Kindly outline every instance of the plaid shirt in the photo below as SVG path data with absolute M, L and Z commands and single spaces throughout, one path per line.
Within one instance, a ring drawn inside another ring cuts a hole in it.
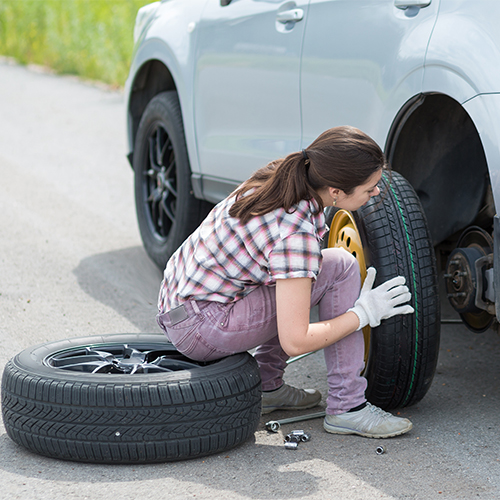
M 236 198 L 230 197 L 219 203 L 200 226 L 171 257 L 165 269 L 158 302 L 160 314 L 168 311 L 191 299 L 227 303 L 239 300 L 260 285 L 272 285 L 279 279 L 306 277 L 316 279 L 321 265 L 321 241 L 326 231 L 324 212 L 312 215 L 318 208 L 315 200 L 298 202 L 291 214 L 281 208 L 264 215 L 254 217 L 246 224 L 241 224 L 240 220 L 230 216 L 229 211 Z

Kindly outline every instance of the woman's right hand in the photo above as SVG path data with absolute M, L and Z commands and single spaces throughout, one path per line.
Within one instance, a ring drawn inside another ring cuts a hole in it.
M 358 316 L 360 323 L 359 328 L 369 325 L 373 327 L 379 326 L 382 320 L 396 315 L 413 313 L 414 309 L 409 305 L 402 305 L 411 299 L 411 295 L 408 288 L 405 284 L 406 280 L 403 276 L 398 276 L 385 282 L 374 289 L 372 288 L 376 276 L 376 272 L 375 268 L 371 267 L 367 271 L 367 275 L 362 288 L 360 296 L 355 303 L 354 307 L 348 310 L 353 312 Z

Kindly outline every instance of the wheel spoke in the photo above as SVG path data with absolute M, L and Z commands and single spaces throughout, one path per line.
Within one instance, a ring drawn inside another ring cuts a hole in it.
M 169 178 L 165 183 L 165 187 L 167 191 L 169 191 L 176 199 L 177 197 L 177 191 L 174 185 Z
M 152 168 L 155 172 L 159 172 L 161 170 L 161 166 L 162 165 L 157 162 L 156 153 L 156 142 L 154 138 L 150 137 L 148 143 L 149 141 L 149 163 Z
M 155 224 L 156 229 L 159 234 L 163 237 L 169 236 L 168 235 L 169 224 L 168 220 L 169 218 L 166 214 L 163 206 L 163 202 L 164 192 L 160 199 L 156 199 L 151 202 L 151 217 Z
M 158 190 L 154 190 L 149 197 L 148 200 L 150 208 L 151 218 L 155 225 L 156 229 L 160 232 L 159 230 L 161 227 L 161 206 L 160 208 L 161 198 L 158 200 L 158 196 L 155 192 Z
M 193 363 L 181 360 L 176 360 L 164 357 L 160 358 L 151 363 L 151 364 L 156 366 L 161 369 L 165 371 L 173 371 L 193 368 Z M 166 367 L 163 367 L 163 363 L 165 363 Z
M 166 150 L 171 146 L 171 141 L 169 136 L 167 136 L 167 140 L 165 142 L 161 151 L 161 155 L 162 161 L 165 155 Z
M 141 374 L 169 372 L 196 368 L 206 363 L 197 363 L 186 358 L 176 351 L 170 352 L 162 349 L 148 348 L 117 344 L 119 345 L 99 346 L 98 348 L 86 347 L 54 354 L 45 362 L 51 367 L 75 372 L 99 374 L 124 374 L 137 375 Z
M 92 360 L 87 357 L 79 357 L 83 359 L 74 358 L 70 360 L 66 360 L 66 362 L 58 365 L 54 365 L 55 367 L 73 371 L 78 371 L 92 373 L 107 371 L 106 368 L 110 370 L 113 368 L 113 364 L 107 361 L 100 359 L 96 359 Z
M 169 197 L 167 193 L 165 193 L 165 194 L 162 198 L 161 202 L 161 206 L 163 210 L 163 213 L 167 216 L 171 223 L 175 223 L 175 214 L 174 212 L 169 205 L 168 202 Z M 170 205 L 176 201 L 174 200 L 171 201 Z
M 163 158 L 161 144 L 161 137 L 162 131 L 159 126 L 156 130 L 156 138 L 155 142 L 156 148 L 156 158 L 155 158 L 157 163 L 160 167 L 163 166 Z
M 167 167 L 166 168 L 166 178 L 171 179 L 175 179 L 176 168 L 176 164 L 175 157 L 172 153 L 172 157 Z

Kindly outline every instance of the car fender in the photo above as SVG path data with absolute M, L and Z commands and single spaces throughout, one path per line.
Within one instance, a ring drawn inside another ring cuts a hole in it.
M 180 0 L 172 0 L 161 4 L 156 17 L 142 36 L 140 44 L 136 47 L 125 89 L 126 104 L 128 111 L 130 106 L 130 98 L 136 76 L 142 67 L 150 61 L 160 61 L 167 69 L 173 78 L 180 102 L 188 151 L 193 171 L 199 171 L 197 156 L 193 117 L 193 111 L 194 53 L 196 46 L 197 24 L 201 16 L 206 0 L 190 0 L 193 8 L 185 9 L 185 3 Z M 127 110 L 127 132 L 129 151 L 133 151 L 133 138 L 130 114 Z
M 175 56 L 168 45 L 163 40 L 156 38 L 150 38 L 143 41 L 135 53 L 125 88 L 125 99 L 127 111 L 127 134 L 129 151 L 132 151 L 134 146 L 134 140 L 132 128 L 132 117 L 130 112 L 131 98 L 137 77 L 140 73 L 143 66 L 152 61 L 158 61 L 166 67 L 172 76 L 179 95 L 179 99 L 182 104 L 181 108 L 184 116 L 184 111 L 189 104 L 189 95 L 183 91 L 185 78 L 182 74 L 181 69 Z
M 452 98 L 462 104 L 479 94 L 478 88 L 473 81 L 463 74 L 458 73 L 454 68 L 447 67 L 443 64 L 428 65 L 426 64 L 425 68 L 422 88 L 422 92 L 427 94 L 438 93 L 446 95 Z
M 425 69 L 421 66 L 416 68 L 402 79 L 394 90 L 387 98 L 384 104 L 381 117 L 379 122 L 375 124 L 374 129 L 368 132 L 378 143 L 387 152 L 388 143 L 392 134 L 394 133 L 394 128 L 398 123 L 397 117 L 404 113 L 410 104 L 421 95 L 423 74 Z
M 500 202 L 500 152 L 498 147 L 500 136 L 500 127 L 498 120 L 500 113 L 500 32 L 498 28 L 498 18 L 500 14 L 500 2 L 470 2 L 466 0 L 441 0 L 439 14 L 428 48 L 425 63 L 425 70 L 422 89 L 424 93 L 439 93 L 447 95 L 460 103 L 471 118 L 480 136 L 487 160 L 496 208 Z
M 471 75 L 467 75 L 465 71 L 460 74 L 454 68 L 435 65 L 430 68 L 426 67 L 422 92 L 426 94 L 437 93 L 445 95 L 460 103 L 475 125 L 481 140 L 487 161 L 493 194 L 496 208 L 500 207 L 500 150 L 498 146 L 500 142 L 500 125 L 498 121 L 500 114 L 500 92 L 494 93 L 479 93 L 480 83 L 472 80 Z
M 500 79 L 500 32 L 498 28 L 498 19 L 500 15 L 500 2 L 494 2 L 459 0 L 441 0 L 438 18 L 426 53 L 424 87 L 428 91 L 436 90 L 443 91 L 461 103 L 478 94 L 498 92 Z
M 463 104 L 464 108 L 471 118 L 475 125 L 481 139 L 487 162 L 495 205 L 497 212 L 500 206 L 500 123 L 498 119 L 500 115 L 500 93 L 494 94 L 483 94 L 475 96 Z

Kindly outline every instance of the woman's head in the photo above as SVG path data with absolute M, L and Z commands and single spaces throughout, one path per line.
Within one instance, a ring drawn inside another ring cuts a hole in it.
M 229 212 L 231 216 L 240 218 L 245 223 L 254 215 L 262 215 L 278 208 L 283 208 L 288 211 L 303 199 L 315 199 L 321 211 L 326 205 L 334 205 L 351 210 L 355 210 L 378 192 L 376 184 L 380 178 L 381 170 L 387 166 L 383 152 L 374 140 L 355 127 L 343 126 L 330 129 L 321 134 L 314 142 L 303 151 L 292 153 L 285 158 L 272 163 L 257 172 L 236 191 L 237 200 Z M 355 204 L 363 199 L 362 191 L 368 197 L 355 208 Z M 239 196 L 254 189 L 244 197 Z
M 304 150 L 309 162 L 306 166 L 308 181 L 313 189 L 317 190 L 330 187 L 339 189 L 347 195 L 353 194 L 355 188 L 366 183 L 372 175 L 386 167 L 386 162 L 383 152 L 374 140 L 358 129 L 350 126 L 343 126 L 330 129 L 321 134 L 313 143 Z

